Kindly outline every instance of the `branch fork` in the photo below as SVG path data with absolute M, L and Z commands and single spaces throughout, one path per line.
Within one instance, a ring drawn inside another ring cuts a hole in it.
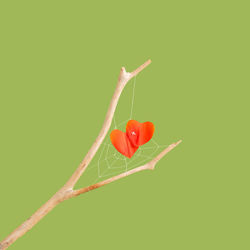
M 152 160 L 144 165 L 138 167 L 105 180 L 90 186 L 75 190 L 74 189 L 77 182 L 86 169 L 98 150 L 109 130 L 111 125 L 115 110 L 121 94 L 124 88 L 130 79 L 134 77 L 150 64 L 152 60 L 148 60 L 132 72 L 126 72 L 125 68 L 122 67 L 119 75 L 117 85 L 109 106 L 103 125 L 100 132 L 95 141 L 88 152 L 85 157 L 76 170 L 63 187 L 54 195 L 28 219 L 1 242 L 0 243 L 0 250 L 6 249 L 20 237 L 28 231 L 56 206 L 63 201 L 87 192 L 100 187 L 117 180 L 138 172 L 145 170 L 153 170 L 158 161 L 179 144 L 181 140 L 177 142 L 172 144 L 165 149 L 157 156 Z

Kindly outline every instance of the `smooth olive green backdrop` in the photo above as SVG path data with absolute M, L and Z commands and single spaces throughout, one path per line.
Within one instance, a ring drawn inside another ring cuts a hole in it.
M 181 138 L 184 142 L 159 163 L 155 171 L 142 172 L 61 204 L 9 249 L 150 249 L 191 250 L 210 249 L 236 249 L 245 250 L 250 249 L 249 232 L 249 156 L 249 8 L 248 1 L 40 1 L 24 1 L 0 1 L 0 198 L 0 240 L 5 237 L 26 219 L 65 183 L 84 156 L 99 132 L 115 87 L 120 68 L 124 66 L 131 71 L 148 59 L 152 58 L 152 64 L 137 77 L 134 119 L 141 121 L 153 121 L 156 127 L 155 137 L 160 144 L 169 144 Z M 128 104 L 121 107 L 117 113 L 118 117 L 125 117 L 130 107 L 129 95 L 123 95 Z

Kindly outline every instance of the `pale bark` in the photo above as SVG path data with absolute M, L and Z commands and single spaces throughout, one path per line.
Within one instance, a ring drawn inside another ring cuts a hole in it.
M 101 130 L 98 136 L 85 157 L 76 170 L 63 187 L 53 196 L 41 207 L 29 218 L 21 225 L 17 228 L 8 236 L 0 243 L 0 250 L 3 250 L 7 248 L 19 238 L 27 232 L 57 205 L 63 201 L 68 199 L 79 195 L 102 186 L 140 171 L 149 169 L 153 169 L 158 161 L 166 154 L 180 143 L 181 141 L 170 145 L 157 156 L 152 160 L 144 165 L 128 171 L 121 174 L 87 187 L 78 190 L 74 190 L 75 185 L 95 155 L 97 151 L 102 143 L 110 128 L 115 110 L 120 96 L 124 88 L 129 80 L 135 76 L 152 62 L 149 60 L 132 72 L 131 73 L 127 72 L 122 66 L 115 91 L 110 104 Z

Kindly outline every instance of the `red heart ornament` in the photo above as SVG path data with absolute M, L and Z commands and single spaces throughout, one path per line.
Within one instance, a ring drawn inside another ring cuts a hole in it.
M 110 137 L 111 141 L 113 145 L 120 153 L 129 158 L 131 158 L 138 148 L 140 146 L 146 143 L 152 138 L 154 131 L 154 127 L 153 123 L 149 122 L 147 122 L 141 123 L 135 120 L 129 120 L 127 124 L 126 129 L 126 133 L 116 129 L 111 132 Z
M 126 130 L 127 136 L 128 136 L 131 143 L 135 146 L 140 146 L 148 142 L 152 137 L 155 129 L 153 123 L 149 122 L 147 122 L 141 123 L 135 120 L 131 120 L 127 122 Z
M 138 148 L 139 147 L 134 146 L 129 140 L 129 139 L 125 133 L 117 129 L 116 129 L 112 131 L 110 135 L 110 138 L 113 145 L 117 150 L 118 151 L 125 156 L 129 158 L 131 158 Z

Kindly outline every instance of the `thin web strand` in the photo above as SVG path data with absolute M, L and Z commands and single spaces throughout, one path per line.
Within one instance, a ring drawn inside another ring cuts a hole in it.
M 130 121 L 132 119 L 133 111 L 134 103 L 135 95 L 135 91 L 136 79 L 136 75 L 134 78 L 133 86 L 132 99 L 131 108 L 130 117 Z

